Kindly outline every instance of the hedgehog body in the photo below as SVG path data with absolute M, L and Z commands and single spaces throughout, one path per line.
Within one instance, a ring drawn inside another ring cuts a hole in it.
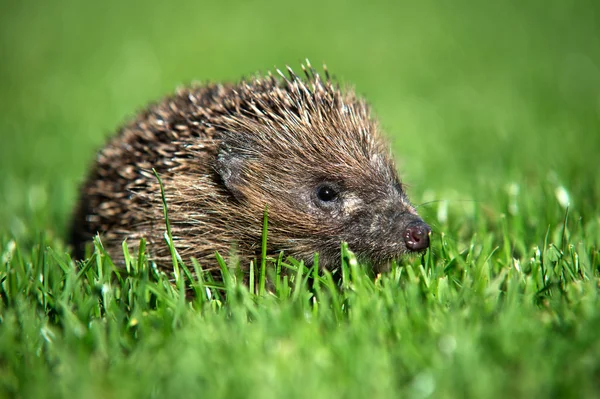
M 243 267 L 260 256 L 263 216 L 267 205 L 269 227 L 268 252 L 276 257 L 281 251 L 310 265 L 317 251 L 321 268 L 334 268 L 340 261 L 340 244 L 343 240 L 363 260 L 377 266 L 408 253 L 427 249 L 429 229 L 408 200 L 384 141 L 366 103 L 350 90 L 342 91 L 327 77 L 323 79 L 309 67 L 302 79 L 289 70 L 289 75 L 260 77 L 235 84 L 215 84 L 185 88 L 146 109 L 127 125 L 99 151 L 93 170 L 84 184 L 73 223 L 71 240 L 79 256 L 95 234 L 100 233 L 104 247 L 116 259 L 122 259 L 122 241 L 127 240 L 130 247 L 135 247 L 141 237 L 148 239 L 150 257 L 161 266 L 170 267 L 171 256 L 164 239 L 165 224 L 159 184 L 152 170 L 156 170 L 163 182 L 175 248 L 184 260 L 194 257 L 207 269 L 216 267 L 215 250 L 226 258 L 234 252 Z

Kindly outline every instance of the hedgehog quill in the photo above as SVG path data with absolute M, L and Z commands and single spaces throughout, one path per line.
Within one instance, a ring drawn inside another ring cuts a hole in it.
M 150 258 L 163 268 L 171 268 L 171 255 L 164 239 L 165 224 L 159 184 L 152 170 L 156 169 L 164 184 L 174 244 L 184 261 L 194 256 L 206 270 L 216 267 L 215 250 L 228 259 L 233 247 L 241 266 L 246 268 L 251 259 L 260 259 L 263 213 L 267 205 L 269 228 L 268 251 L 273 257 L 282 252 L 311 266 L 315 252 L 319 254 L 319 267 L 333 269 L 340 264 L 340 245 L 344 240 L 360 259 L 376 267 L 407 254 L 428 249 L 430 228 L 419 216 L 407 197 L 386 144 L 366 102 L 351 90 L 340 90 L 325 70 L 323 79 L 307 62 L 301 78 L 288 67 L 287 74 L 278 73 L 230 84 L 209 84 L 185 88 L 142 111 L 99 151 L 93 168 L 82 188 L 71 231 L 71 242 L 78 257 L 83 256 L 86 243 L 99 233 L 105 248 L 114 259 L 122 259 L 122 241 L 126 239 L 131 249 L 142 237 L 147 238 Z

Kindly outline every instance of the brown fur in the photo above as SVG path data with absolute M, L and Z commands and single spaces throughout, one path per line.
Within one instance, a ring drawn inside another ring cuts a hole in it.
M 186 88 L 150 107 L 122 129 L 98 154 L 94 169 L 83 187 L 72 230 L 72 242 L 80 256 L 86 243 L 99 231 L 105 248 L 116 259 L 122 259 L 121 242 L 126 239 L 130 247 L 135 246 L 141 237 L 148 238 L 151 257 L 159 264 L 170 268 L 170 254 L 164 242 L 165 225 L 158 181 L 151 171 L 155 167 L 164 184 L 175 245 L 184 261 L 195 256 L 205 268 L 215 267 L 215 250 L 227 257 L 233 246 L 243 266 L 259 256 L 264 206 L 269 206 L 269 253 L 275 256 L 281 251 L 311 265 L 314 252 L 319 252 L 321 267 L 332 268 L 339 262 L 340 242 L 345 240 L 360 257 L 376 265 L 409 252 L 401 237 L 408 223 L 420 220 L 404 193 L 394 166 L 367 105 L 350 90 L 343 92 L 327 78 L 323 79 L 309 67 L 303 80 L 289 71 L 289 75 L 260 77 L 235 84 L 197 86 Z M 337 193 L 335 201 L 322 201 L 318 190 L 325 185 Z

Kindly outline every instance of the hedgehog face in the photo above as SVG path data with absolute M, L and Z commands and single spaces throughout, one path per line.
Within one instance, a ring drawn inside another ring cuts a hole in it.
M 360 259 L 376 264 L 383 263 L 409 253 L 422 251 L 428 248 L 430 228 L 419 216 L 407 197 L 401 184 L 393 173 L 379 173 L 378 177 L 391 178 L 390 181 L 376 181 L 381 179 L 361 179 L 352 181 L 356 174 L 348 173 L 346 179 L 326 180 L 308 185 L 305 189 L 309 192 L 310 202 L 309 209 L 316 219 L 320 221 L 320 228 L 313 233 L 320 238 L 321 253 L 329 255 L 323 260 L 331 259 L 333 263 L 339 260 L 339 243 L 345 240 Z

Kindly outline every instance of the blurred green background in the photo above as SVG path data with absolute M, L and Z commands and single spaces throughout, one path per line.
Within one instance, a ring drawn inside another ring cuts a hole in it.
M 600 7 L 596 1 L 387 1 L 285 2 L 263 1 L 201 1 L 85 2 L 76 0 L 44 1 L 10 1 L 2 3 L 0 15 L 0 215 L 3 227 L 17 237 L 26 237 L 43 228 L 62 235 L 75 200 L 78 182 L 82 180 L 98 146 L 125 120 L 148 103 L 188 82 L 233 80 L 288 64 L 297 69 L 306 57 L 316 66 L 323 64 L 342 82 L 353 85 L 372 105 L 392 143 L 404 180 L 409 184 L 414 203 L 433 198 L 484 202 L 514 182 L 524 193 L 547 181 L 565 186 L 577 206 L 595 209 L 600 193 L 598 178 L 600 139 Z

